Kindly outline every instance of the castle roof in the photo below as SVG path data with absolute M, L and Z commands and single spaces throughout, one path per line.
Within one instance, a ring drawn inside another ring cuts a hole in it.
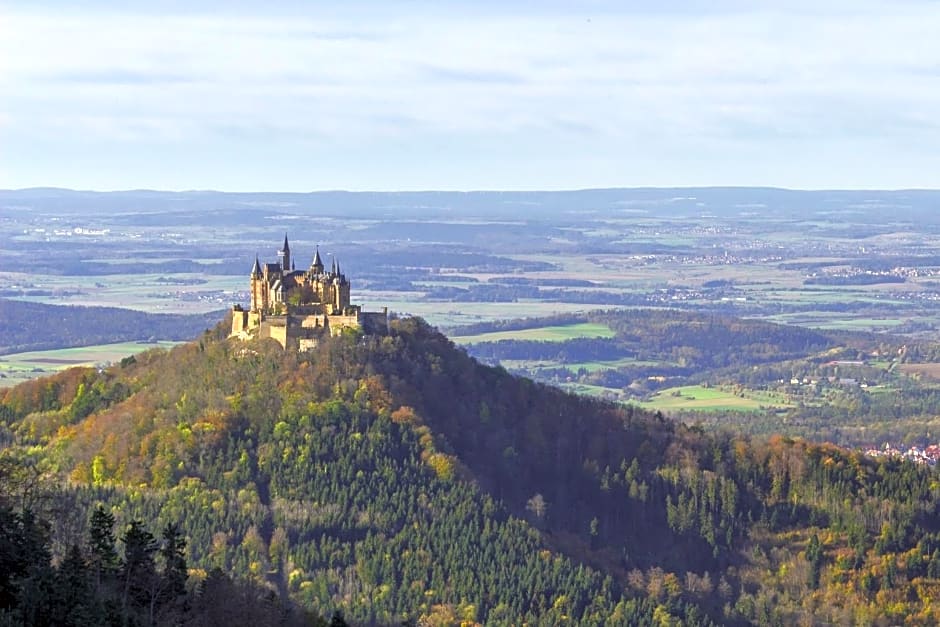
M 322 268 L 323 266 L 319 251 L 318 246 L 317 246 L 314 257 L 312 262 L 311 267 L 318 267 Z
M 251 271 L 251 276 L 260 276 L 261 272 L 259 261 L 259 260 L 256 254 L 256 260 L 255 258 L 254 264 Z
M 285 234 L 284 243 L 282 249 L 282 251 L 289 251 L 290 249 L 289 247 L 287 234 Z

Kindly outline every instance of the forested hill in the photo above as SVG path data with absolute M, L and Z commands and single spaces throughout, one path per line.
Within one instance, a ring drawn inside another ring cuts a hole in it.
M 394 320 L 387 336 L 349 335 L 324 340 L 317 350 L 301 354 L 281 350 L 274 342 L 234 343 L 224 339 L 224 324 L 194 342 L 166 352 L 152 351 L 106 371 L 74 370 L 5 391 L 0 400 L 5 456 L 70 481 L 63 494 L 75 521 L 57 521 L 56 528 L 80 529 L 92 505 L 104 502 L 119 523 L 142 518 L 155 528 L 176 522 L 189 540 L 186 556 L 196 580 L 214 566 L 322 615 L 341 608 L 353 622 L 455 624 L 465 621 L 489 624 L 707 624 L 786 624 L 814 619 L 842 624 L 916 617 L 927 623 L 940 619 L 931 601 L 940 589 L 939 489 L 931 470 L 894 461 L 875 462 L 833 447 L 781 439 L 753 441 L 681 426 L 649 413 L 578 397 L 481 365 L 418 319 Z
M 128 341 L 157 339 L 189 341 L 217 323 L 220 313 L 187 315 L 167 314 L 152 314 L 115 307 L 87 307 L 51 305 L 0 298 L 0 355 L 19 352 L 113 343 Z

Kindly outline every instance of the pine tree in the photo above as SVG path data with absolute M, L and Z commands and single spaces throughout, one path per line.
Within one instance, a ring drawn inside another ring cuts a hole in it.
M 90 518 L 88 547 L 89 557 L 88 561 L 90 566 L 96 590 L 100 592 L 102 584 L 108 580 L 116 572 L 119 561 L 115 546 L 115 538 L 113 532 L 113 528 L 115 520 L 114 515 L 105 510 L 103 505 L 99 504 L 93 512 Z
M 156 577 L 154 555 L 157 549 L 157 545 L 152 534 L 143 527 L 143 523 L 137 519 L 130 523 L 121 539 L 124 546 L 124 559 L 120 574 L 123 587 L 121 608 L 126 621 L 132 607 L 141 608 L 152 603 L 154 581 Z
M 57 572 L 53 616 L 53 624 L 75 627 L 100 624 L 103 618 L 100 614 L 96 596 L 93 589 L 88 566 L 78 546 L 72 545 Z
M 186 541 L 176 523 L 168 523 L 162 533 L 162 543 L 159 552 L 163 562 L 164 595 L 167 600 L 171 602 L 179 597 L 185 595 L 185 584 L 188 577 L 188 570 L 184 552 L 186 545 Z

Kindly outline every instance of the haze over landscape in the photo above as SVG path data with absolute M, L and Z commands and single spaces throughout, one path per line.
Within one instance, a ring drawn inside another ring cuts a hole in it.
M 496 626 L 940 625 L 940 156 L 939 3 L 927 0 L 807 2 L 470 2 L 42 1 L 0 4 L 0 626 Z

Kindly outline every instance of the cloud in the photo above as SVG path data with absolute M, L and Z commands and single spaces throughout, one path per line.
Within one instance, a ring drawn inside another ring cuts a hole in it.
M 126 86 L 139 85 L 168 85 L 190 83 L 196 83 L 200 81 L 200 77 L 181 73 L 164 73 L 141 70 L 113 68 L 112 69 L 98 70 L 89 69 L 66 73 L 51 73 L 45 76 L 37 77 L 40 81 L 65 84 L 72 83 L 81 83 L 107 85 L 122 85 Z
M 423 71 L 432 81 L 470 83 L 479 83 L 487 85 L 498 84 L 524 84 L 527 80 L 520 75 L 493 69 L 477 69 L 433 66 L 435 65 L 424 66 Z
M 537 11 L 513 3 L 357 4 L 327 7 L 293 3 L 275 8 L 240 1 L 229 12 L 219 3 L 177 4 L 170 14 L 149 4 L 118 5 L 80 13 L 57 6 L 54 20 L 40 8 L 5 12 L 0 42 L 1 140 L 25 145 L 38 141 L 51 150 L 66 143 L 117 154 L 109 142 L 140 147 L 177 144 L 181 161 L 188 159 L 193 145 L 224 161 L 236 146 L 246 154 L 263 151 L 270 159 L 298 159 L 313 145 L 329 147 L 347 170 L 360 172 L 360 186 L 408 167 L 427 174 L 426 188 L 447 177 L 468 177 L 471 166 L 502 180 L 513 163 L 546 163 L 545 181 L 590 179 L 598 172 L 610 172 L 607 184 L 629 184 L 615 179 L 617 171 L 641 171 L 626 150 L 676 164 L 676 182 L 732 172 L 736 158 L 784 159 L 793 142 L 827 141 L 832 155 L 868 144 L 884 159 L 917 164 L 906 145 L 938 137 L 934 113 L 940 105 L 940 85 L 930 79 L 940 67 L 940 48 L 933 42 L 940 27 L 940 5 L 929 2 L 796 2 L 777 7 L 730 1 L 687 1 L 643 6 L 613 2 L 547 3 Z M 383 172 L 372 156 L 394 154 L 401 155 Z M 8 176 L 27 175 L 27 165 L 6 166 Z M 696 165 L 690 153 L 719 155 Z M 826 168 L 807 165 L 806 182 Z M 190 181 L 181 186 L 208 187 L 212 182 Z M 765 183 L 800 185 L 798 178 Z M 441 146 L 455 165 L 440 161 Z M 747 173 L 753 165 L 741 161 L 740 172 Z M 38 162 L 29 176 L 42 176 Z

